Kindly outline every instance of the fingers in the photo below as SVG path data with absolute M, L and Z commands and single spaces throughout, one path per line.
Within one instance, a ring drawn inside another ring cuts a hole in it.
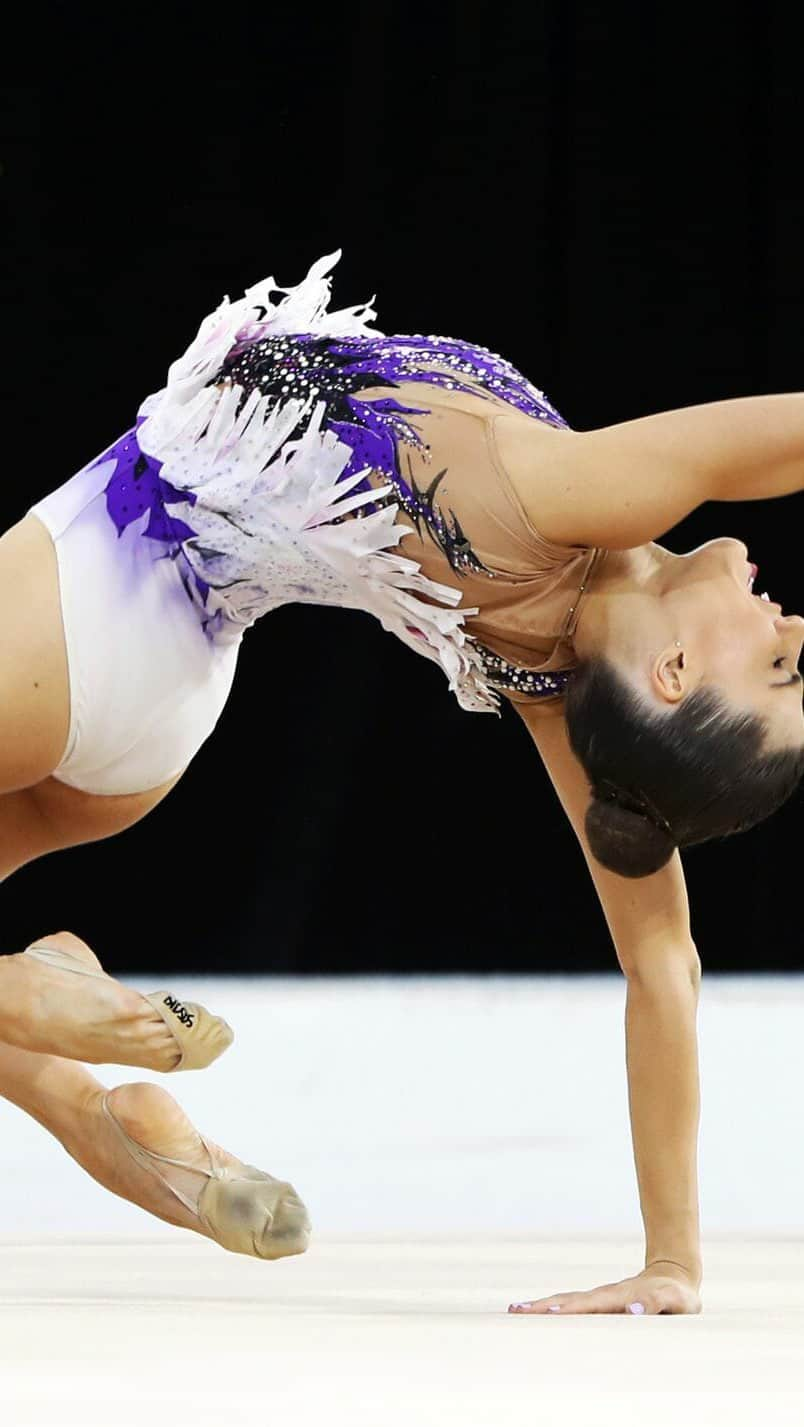
M 551 1295 L 547 1298 L 510 1305 L 508 1312 L 528 1314 L 571 1314 L 612 1313 L 625 1311 L 621 1301 L 607 1286 L 593 1291 Z
M 624 1300 L 627 1296 L 631 1302 L 638 1296 L 636 1291 L 628 1295 L 627 1283 L 622 1282 L 614 1284 L 607 1284 L 590 1291 L 553 1294 L 549 1297 L 518 1304 L 511 1305 L 509 1311 L 532 1313 L 607 1313 L 624 1311 Z
M 507 1310 L 512 1314 L 538 1314 L 554 1316 L 580 1314 L 625 1314 L 636 1316 L 680 1313 L 691 1311 L 686 1304 L 682 1287 L 675 1283 L 669 1282 L 658 1287 L 643 1283 L 630 1285 L 622 1283 L 604 1286 L 593 1291 L 551 1295 L 547 1298 L 511 1304 Z

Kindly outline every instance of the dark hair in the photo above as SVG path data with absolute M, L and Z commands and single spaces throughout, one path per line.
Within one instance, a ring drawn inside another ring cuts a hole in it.
M 767 719 L 748 712 L 736 712 L 724 693 L 714 685 L 699 686 L 668 713 L 653 712 L 605 656 L 580 661 L 567 685 L 564 708 L 569 742 L 590 780 L 593 797 L 586 814 L 585 832 L 592 853 L 603 866 L 625 877 L 639 878 L 660 870 L 670 859 L 676 847 L 689 846 L 747 830 L 772 815 L 794 792 L 804 776 L 804 745 L 762 753 L 769 730 Z

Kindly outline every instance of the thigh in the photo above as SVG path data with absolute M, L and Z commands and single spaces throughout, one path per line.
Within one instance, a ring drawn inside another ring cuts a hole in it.
M 59 847 L 64 848 L 113 836 L 138 822 L 165 798 L 183 775 L 185 769 L 163 784 L 143 792 L 115 795 L 97 795 L 72 787 L 51 776 L 28 791 L 40 818 L 47 827 L 51 846 L 42 851 Z
M 30 788 L 0 795 L 0 880 L 7 878 L 16 870 L 39 857 L 55 850 L 60 845 L 36 805 Z
M 26 517 L 0 537 L 0 604 L 5 614 L 0 650 L 0 792 L 30 787 L 57 767 L 67 741 L 70 715 L 69 677 L 63 628 L 56 551 L 47 529 L 34 517 Z
M 28 1114 L 60 1138 L 76 1125 L 91 1099 L 99 1090 L 99 1084 L 83 1064 L 11 1046 L 0 1042 L 0 1096 Z
M 39 857 L 55 851 L 115 835 L 139 821 L 168 794 L 181 777 L 182 773 L 159 787 L 142 793 L 105 797 L 85 793 L 49 777 L 33 787 L 0 796 L 0 880 Z

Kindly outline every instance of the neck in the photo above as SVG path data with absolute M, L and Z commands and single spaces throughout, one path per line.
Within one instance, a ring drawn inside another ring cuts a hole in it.
M 612 602 L 636 595 L 651 594 L 657 596 L 663 594 L 671 581 L 674 564 L 680 558 L 653 542 L 624 550 L 607 550 L 599 564 L 594 578 L 580 607 L 573 640 L 575 650 L 579 657 L 590 656 L 607 647 L 611 613 L 615 607 Z

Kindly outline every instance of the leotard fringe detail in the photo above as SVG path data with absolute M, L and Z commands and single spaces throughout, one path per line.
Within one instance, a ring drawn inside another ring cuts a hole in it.
M 295 288 L 280 288 L 271 277 L 254 285 L 234 303 L 227 298 L 204 320 L 188 350 L 169 366 L 166 388 L 148 397 L 140 408 L 136 439 L 142 452 L 161 465 L 160 477 L 190 503 L 186 518 L 191 530 L 180 546 L 197 579 L 200 599 L 214 629 L 240 631 L 268 610 L 290 601 L 335 604 L 368 611 L 408 646 L 439 664 L 464 710 L 498 712 L 499 696 L 486 680 L 482 660 L 464 631 L 464 620 L 478 609 L 459 609 L 461 591 L 425 578 L 418 563 L 394 551 L 409 528 L 397 522 L 398 504 L 365 510 L 394 487 L 354 490 L 370 475 L 367 468 L 342 478 L 353 451 L 331 431 L 321 429 L 327 403 L 312 398 L 279 400 L 233 383 L 210 385 L 231 351 L 264 338 L 304 333 L 337 337 L 385 336 L 369 324 L 376 314 L 370 302 L 329 313 L 331 278 L 327 276 L 341 256 L 340 250 L 319 259 Z

